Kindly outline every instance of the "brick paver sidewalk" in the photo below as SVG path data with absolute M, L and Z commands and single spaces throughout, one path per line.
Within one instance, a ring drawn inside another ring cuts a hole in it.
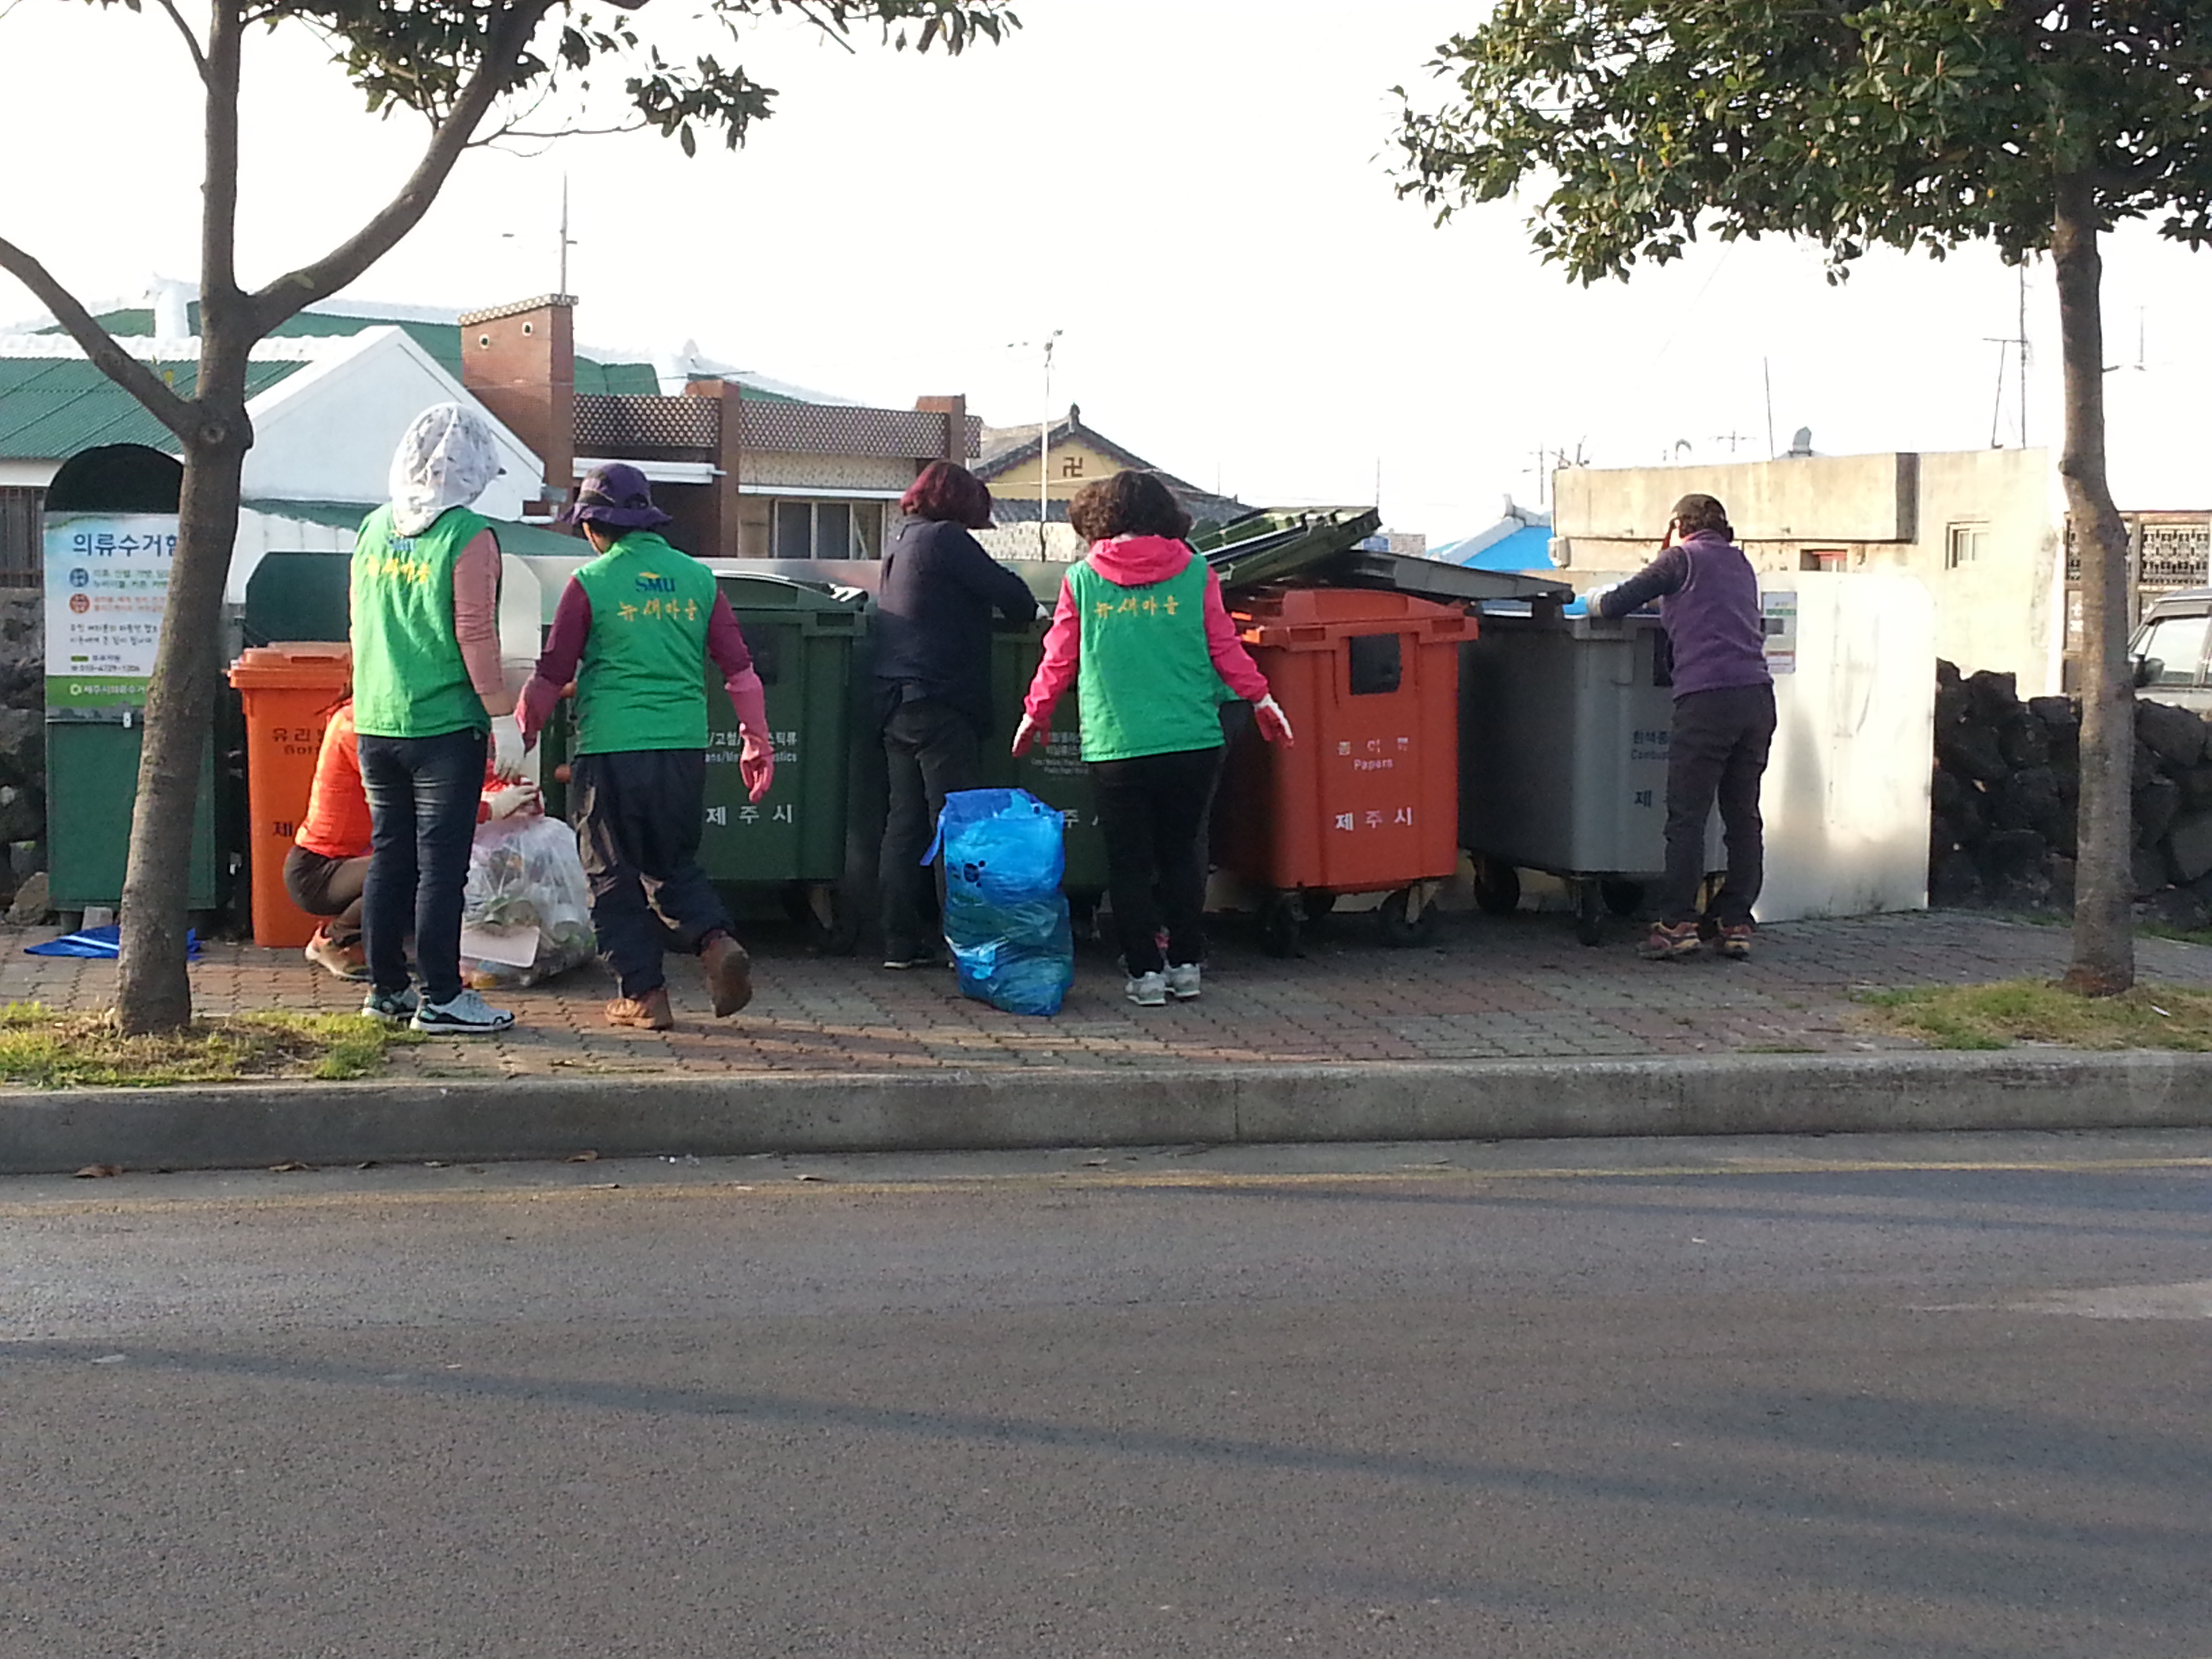
M 712 1021 L 695 965 L 671 963 L 678 1030 L 664 1035 L 610 1030 L 599 1019 L 611 983 L 595 964 L 540 987 L 493 998 L 518 1011 L 519 1028 L 502 1039 L 440 1039 L 399 1054 L 394 1074 L 428 1078 L 697 1073 L 890 1073 L 945 1069 L 1161 1068 L 1291 1061 L 1340 1063 L 1776 1051 L 1858 1051 L 1900 1045 L 1863 1028 L 1851 994 L 1869 988 L 2057 975 L 2066 962 L 2065 931 L 1954 911 L 1780 925 L 1761 931 L 1756 962 L 1650 964 L 1635 958 L 1628 931 L 1598 949 L 1581 947 L 1558 915 L 1444 915 L 1432 946 L 1401 951 L 1383 945 L 1366 916 L 1336 916 L 1313 927 L 1307 957 L 1280 961 L 1262 954 L 1252 930 L 1225 919 L 1218 928 L 1202 1000 L 1152 1011 L 1132 1007 L 1105 946 L 1082 946 L 1076 985 L 1061 1014 L 1049 1020 L 1009 1016 L 959 995 L 949 970 L 885 972 L 872 958 L 809 956 L 788 929 L 746 927 L 756 959 L 756 1001 L 734 1020 Z M 198 1007 L 210 1013 L 272 1007 L 339 1011 L 358 1008 L 360 992 L 305 966 L 297 954 L 223 943 L 192 969 Z M 112 965 L 27 957 L 21 946 L 50 933 L 0 932 L 0 1001 L 38 1001 L 59 1009 L 98 1009 L 112 998 Z M 2212 949 L 2148 938 L 2138 947 L 2147 977 L 2212 984 Z

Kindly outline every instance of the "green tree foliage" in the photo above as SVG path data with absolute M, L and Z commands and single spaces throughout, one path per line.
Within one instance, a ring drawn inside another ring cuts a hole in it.
M 1522 192 L 1534 200 L 1530 234 L 1544 257 L 1585 283 L 1678 257 L 1695 237 L 1802 236 L 1828 251 L 1832 281 L 1870 246 L 1946 252 L 1970 241 L 1994 243 L 2008 261 L 2048 252 L 2057 276 L 2065 393 L 2065 438 L 2060 465 L 2084 568 L 2084 759 L 2072 986 L 2108 994 L 2131 983 L 2129 793 L 2134 727 L 2126 640 L 2125 536 L 2105 480 L 2099 237 L 2120 220 L 2155 217 L 2163 234 L 2197 247 L 2212 237 L 2212 4 L 2014 3 L 2000 0 L 1731 0 L 1725 4 L 1615 0 L 1501 0 L 1486 23 L 1443 45 L 1431 68 L 1452 89 L 1440 105 L 1404 108 L 1401 189 L 1439 213 Z
M 188 18 L 183 0 L 153 0 L 180 39 L 179 81 L 197 81 L 205 160 L 201 247 L 201 356 L 193 397 L 183 398 L 112 340 L 83 306 L 21 243 L 0 236 L 0 267 L 30 288 L 105 374 L 129 391 L 177 437 L 185 465 L 179 541 L 164 627 L 149 685 L 123 911 L 118 1017 L 127 1033 L 179 1029 L 191 1014 L 185 954 L 188 861 L 198 760 L 218 690 L 221 600 L 237 523 L 241 465 L 253 436 L 246 410 L 246 368 L 251 348 L 293 314 L 351 283 L 420 222 L 465 149 L 506 136 L 543 141 L 587 131 L 653 129 L 694 154 L 702 134 L 736 148 L 754 122 L 769 115 L 775 94 L 731 60 L 757 20 L 779 17 L 845 43 L 869 35 L 896 50 L 961 52 L 981 41 L 998 42 L 1019 25 L 1010 0 L 415 0 L 396 5 L 362 0 L 210 0 Z M 374 114 L 421 117 L 428 131 L 417 166 L 397 193 L 337 247 L 252 291 L 238 283 L 234 254 L 240 156 L 239 88 L 247 40 L 262 30 L 316 35 Z M 144 0 L 89 0 L 140 11 Z

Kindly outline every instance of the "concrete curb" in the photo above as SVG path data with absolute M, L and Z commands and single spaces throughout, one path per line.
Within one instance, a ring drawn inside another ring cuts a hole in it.
M 136 1170 L 246 1168 L 278 1164 L 556 1159 L 588 1148 L 604 1156 L 994 1150 L 1057 1146 L 1992 1130 L 2212 1127 L 2212 1054 L 2007 1052 L 1352 1065 L 1221 1070 L 1016 1073 L 240 1085 L 136 1091 L 0 1091 L 0 1174 L 54 1174 L 100 1163 Z

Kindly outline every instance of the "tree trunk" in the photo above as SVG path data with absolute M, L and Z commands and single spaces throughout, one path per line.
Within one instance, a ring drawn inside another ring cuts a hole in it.
M 188 1023 L 193 1014 L 185 953 L 192 833 L 202 758 L 222 685 L 221 635 L 222 601 L 236 532 L 242 465 L 249 440 L 241 408 L 223 441 L 187 444 L 178 544 L 161 632 L 149 684 L 122 906 L 116 1014 L 126 1034 L 173 1030 Z
M 2064 434 L 2059 467 L 2081 562 L 2082 623 L 2079 842 L 2072 959 L 2063 983 L 2086 995 L 2112 996 L 2130 988 L 2135 977 L 2131 925 L 2132 775 L 2135 738 L 2131 665 L 2128 659 L 2127 536 L 2109 491 L 2106 470 L 2099 229 L 2093 186 L 2081 174 L 2062 174 L 2057 183 L 2052 249 L 2058 297 L 2064 387 Z

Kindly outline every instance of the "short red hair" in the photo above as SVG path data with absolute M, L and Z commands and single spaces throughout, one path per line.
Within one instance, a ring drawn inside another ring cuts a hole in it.
M 971 530 L 988 528 L 992 525 L 992 498 L 987 485 L 966 468 L 949 460 L 931 460 L 898 503 L 902 513 L 912 518 L 957 523 Z

